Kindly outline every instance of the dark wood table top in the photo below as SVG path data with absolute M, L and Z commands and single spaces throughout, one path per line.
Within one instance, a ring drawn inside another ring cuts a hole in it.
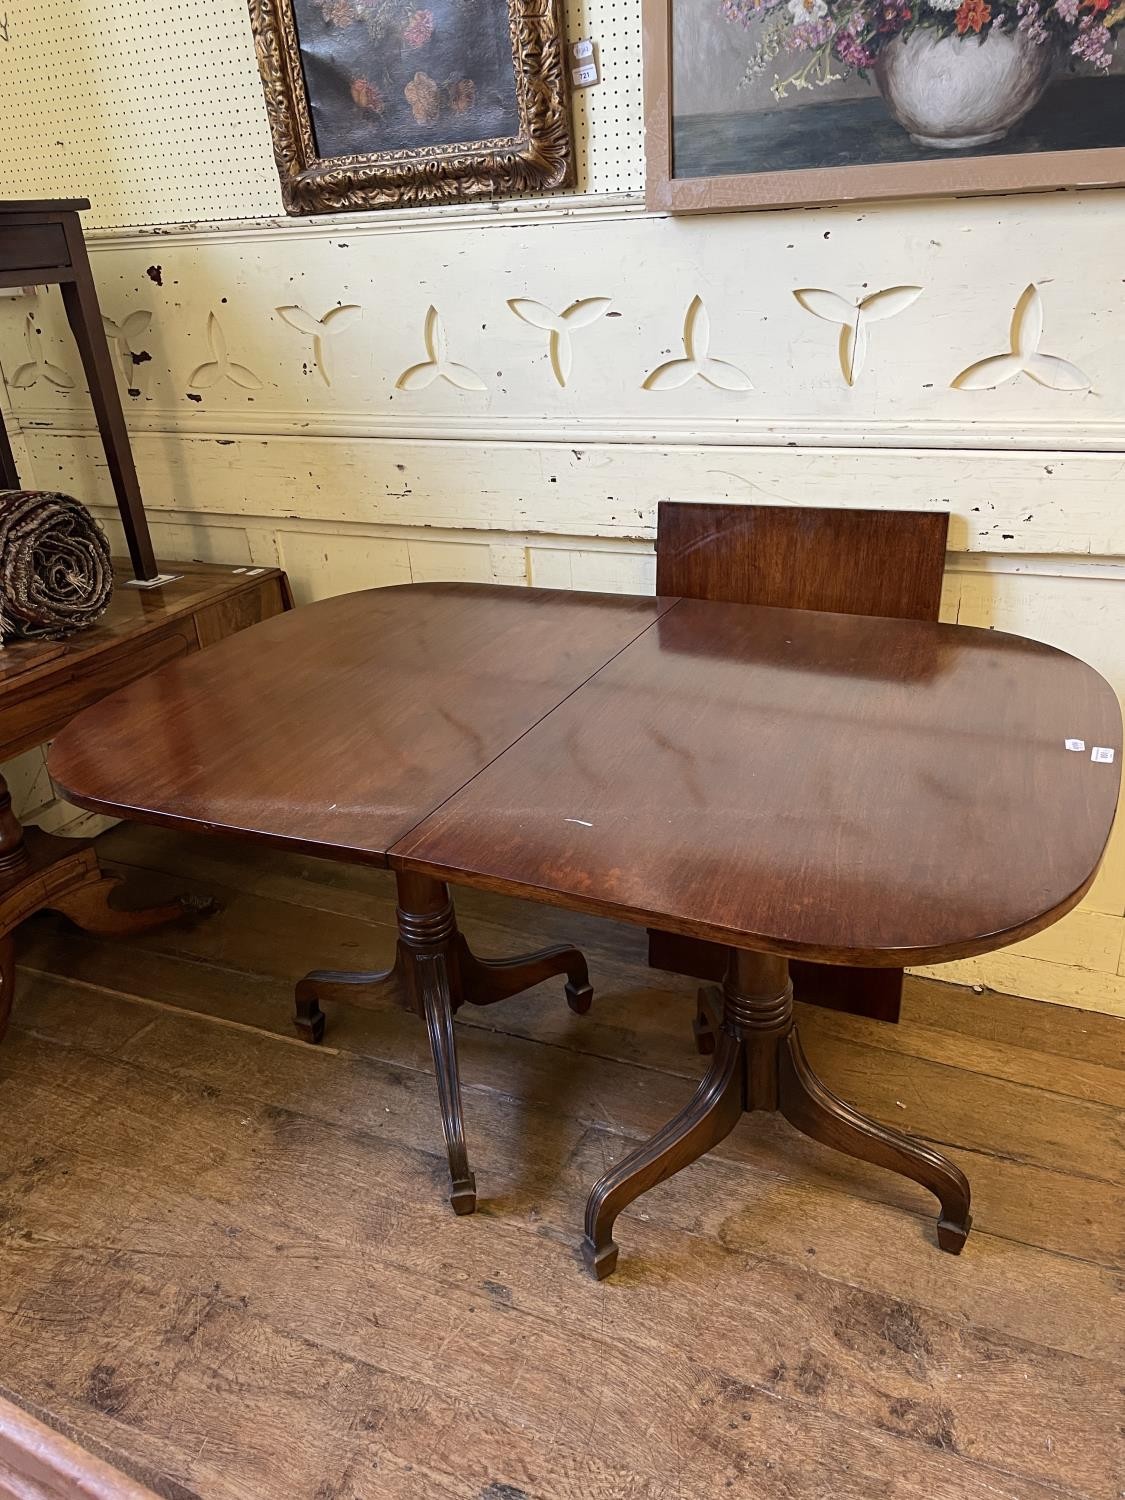
M 1078 901 L 1097 871 L 1117 802 L 1122 734 L 1118 701 L 1094 669 L 1047 645 L 971 627 L 724 604 L 456 585 L 406 587 L 345 596 L 263 624 L 198 658 L 165 668 L 83 715 L 55 742 L 50 770 L 76 802 L 133 817 L 247 833 L 339 858 L 363 859 L 763 951 L 858 964 L 928 962 L 989 950 L 1045 927 Z M 1094 746 L 1113 750 L 1112 764 L 1091 760 Z
M 396 848 L 391 862 L 680 932 L 792 955 L 870 963 L 922 962 L 987 950 L 1046 924 L 1079 899 L 1091 880 L 1108 836 L 1118 791 L 1122 718 L 1113 691 L 1093 669 L 1048 646 L 999 633 L 957 626 L 684 600 Z M 1090 761 L 1093 745 L 1114 748 L 1112 765 Z M 1086 752 L 1066 751 L 1066 738 L 1083 738 Z
M 81 716 L 57 737 L 50 755 L 51 776 L 81 806 L 144 821 L 249 835 L 332 858 L 383 864 L 392 845 L 659 617 L 671 601 L 554 591 L 439 583 L 375 589 L 321 601 L 270 621 L 141 679 Z

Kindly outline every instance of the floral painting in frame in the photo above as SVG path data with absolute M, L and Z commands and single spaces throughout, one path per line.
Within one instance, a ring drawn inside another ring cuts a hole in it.
M 861 199 L 1117 185 L 1125 181 L 1125 0 L 644 0 L 648 205 L 673 212 L 815 204 Z
M 571 181 L 573 158 L 559 0 L 250 0 L 251 18 L 285 205 L 294 214 L 436 203 L 565 186 Z

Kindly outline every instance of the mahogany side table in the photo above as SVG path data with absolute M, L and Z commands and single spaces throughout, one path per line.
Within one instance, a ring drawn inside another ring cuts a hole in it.
M 176 563 L 176 578 L 151 592 L 116 588 L 107 613 L 97 625 L 64 641 L 27 641 L 10 644 L 0 653 L 0 763 L 49 739 L 79 711 L 164 663 L 200 651 L 262 619 L 290 609 L 292 602 L 286 575 L 276 569 Z M 192 903 L 179 902 L 139 909 L 124 909 L 113 899 L 120 882 L 100 868 L 94 845 L 88 840 L 58 837 L 21 825 L 13 812 L 7 782 L 0 774 L 0 1039 L 4 1033 L 14 997 L 14 929 L 39 909 L 58 910 L 88 932 L 125 937 L 181 917 L 193 910 Z

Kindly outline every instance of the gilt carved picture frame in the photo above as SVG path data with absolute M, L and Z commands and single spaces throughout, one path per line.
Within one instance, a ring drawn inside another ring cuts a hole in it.
M 297 215 L 425 205 L 565 187 L 573 181 L 573 154 L 561 0 L 248 0 L 286 212 Z
M 1125 0 L 643 0 L 647 200 L 650 210 L 677 213 L 815 206 L 853 201 L 1117 186 L 1125 177 Z

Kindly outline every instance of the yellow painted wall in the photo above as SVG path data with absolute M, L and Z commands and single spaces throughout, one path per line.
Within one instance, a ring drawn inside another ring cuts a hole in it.
M 13 0 L 0 56 L 1 196 L 87 193 L 92 254 L 157 545 L 163 556 L 282 563 L 303 599 L 401 579 L 463 578 L 593 589 L 651 590 L 655 507 L 661 497 L 948 508 L 951 518 L 945 617 L 1045 638 L 1090 660 L 1125 694 L 1125 360 L 1125 297 L 1117 249 L 1125 238 L 1125 193 L 1111 192 L 933 202 L 676 220 L 647 216 L 642 206 L 638 0 L 573 0 L 569 31 L 600 41 L 604 83 L 578 98 L 579 189 L 549 200 L 289 222 L 282 215 L 243 0 L 181 0 L 170 8 L 123 0 Z M 115 529 L 111 493 L 56 293 L 0 301 L 0 368 L 17 447 L 37 481 L 77 492 Z M 1125 1013 L 1125 836 L 1118 834 L 1100 878 L 1078 912 L 1027 944 L 940 972 L 1048 1000 Z M 995 389 L 960 389 L 953 383 L 966 366 L 1009 347 L 1013 312 L 1030 285 L 1043 308 L 1043 349 L 1080 367 L 1090 390 L 1053 391 L 1023 375 Z M 794 291 L 821 286 L 852 300 L 899 285 L 921 289 L 896 316 L 876 325 L 860 378 L 849 386 L 839 365 L 836 328 L 803 308 Z M 674 388 L 651 388 L 651 371 L 685 355 L 685 324 L 697 299 L 710 325 L 709 352 L 739 372 L 731 390 L 692 376 Z M 552 313 L 595 297 L 592 320 L 572 333 L 572 365 L 563 384 L 545 334 L 509 305 L 530 298 Z M 337 307 L 317 355 L 292 307 L 318 320 Z M 34 756 L 17 773 L 29 808 L 45 795 Z M 436 355 L 433 380 L 420 389 L 402 373 Z M 73 390 L 49 381 L 42 359 L 75 375 Z M 63 57 L 70 69 L 66 92 L 49 86 Z M 425 343 L 429 308 L 441 318 L 441 337 Z

